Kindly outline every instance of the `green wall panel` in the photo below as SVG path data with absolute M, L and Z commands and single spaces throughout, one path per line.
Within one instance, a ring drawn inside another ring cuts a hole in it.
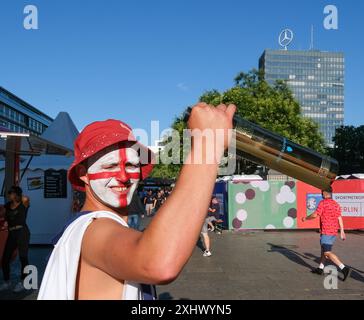
M 230 182 L 228 187 L 229 209 L 229 228 L 234 230 L 249 229 L 295 229 L 297 225 L 296 185 L 295 181 L 283 182 L 269 181 L 254 181 L 256 182 L 242 183 L 235 184 Z

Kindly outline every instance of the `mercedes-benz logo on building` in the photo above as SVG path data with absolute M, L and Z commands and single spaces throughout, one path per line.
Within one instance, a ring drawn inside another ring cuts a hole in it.
M 288 45 L 293 41 L 294 35 L 292 30 L 288 29 L 285 29 L 280 33 L 279 38 L 279 42 L 280 46 L 284 47 L 285 51 L 286 50 L 288 49 Z

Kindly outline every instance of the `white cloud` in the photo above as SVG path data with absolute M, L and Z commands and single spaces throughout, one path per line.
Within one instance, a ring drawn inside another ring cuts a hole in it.
M 190 90 L 189 89 L 189 87 L 184 83 L 178 83 L 176 87 L 180 90 L 185 92 L 186 91 Z

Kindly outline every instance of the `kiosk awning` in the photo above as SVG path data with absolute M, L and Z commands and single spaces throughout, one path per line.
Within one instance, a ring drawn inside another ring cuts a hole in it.
M 0 131 L 0 154 L 4 155 L 8 152 L 13 152 L 18 155 L 22 155 L 39 156 L 45 154 L 52 155 L 69 156 L 73 156 L 73 150 L 57 144 L 45 139 L 31 134 L 25 133 L 19 133 Z

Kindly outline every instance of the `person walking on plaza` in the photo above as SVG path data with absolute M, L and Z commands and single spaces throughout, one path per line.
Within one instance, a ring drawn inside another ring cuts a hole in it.
M 346 239 L 340 205 L 332 199 L 332 187 L 322 191 L 323 200 L 319 204 L 315 212 L 307 217 L 303 217 L 301 221 L 311 220 L 320 217 L 320 231 L 321 235 L 320 239 L 321 249 L 321 258 L 319 267 L 312 272 L 321 275 L 323 274 L 326 260 L 329 260 L 335 264 L 340 269 L 343 274 L 343 282 L 350 276 L 351 269 L 343 264 L 339 258 L 332 252 L 332 248 L 337 236 L 339 227 L 340 229 L 340 236 L 343 241 Z
M 214 222 L 218 221 L 219 217 L 219 210 L 220 208 L 219 203 L 216 197 L 214 196 L 213 195 L 208 211 L 208 216 L 207 218 L 208 222 L 208 226 L 210 226 L 210 231 L 214 231 L 215 229 L 213 222 Z
M 205 250 L 204 249 L 203 256 L 206 257 L 210 257 L 212 254 L 210 248 L 211 250 L 211 240 L 208 233 L 209 229 L 209 226 L 211 231 L 214 231 L 214 226 L 212 222 L 213 222 L 217 220 L 214 215 L 216 211 L 216 207 L 215 207 L 213 202 L 211 200 L 208 210 L 208 212 L 201 230 L 201 235 L 202 237 Z M 211 198 L 214 199 L 214 198 L 215 197 Z
M 203 256 L 206 257 L 210 257 L 212 254 L 210 249 L 212 248 L 210 247 L 211 243 L 210 238 L 208 234 L 209 219 L 207 216 L 201 230 L 201 235 L 203 240 L 203 244 L 205 249 L 203 253 Z
M 30 204 L 29 198 L 23 195 L 21 187 L 16 186 L 12 186 L 8 192 L 9 201 L 5 206 L 5 217 L 8 227 L 8 236 L 4 250 L 2 260 L 2 266 L 4 282 L 0 287 L 0 290 L 8 290 L 11 288 L 10 275 L 10 262 L 16 248 L 18 251 L 21 264 L 21 280 L 16 285 L 13 290 L 16 293 L 24 290 L 23 281 L 25 278 L 24 268 L 28 265 L 28 252 L 30 236 L 30 232 L 26 222 L 27 214 Z
M 139 217 L 144 215 L 144 208 L 137 192 L 134 192 L 133 196 L 132 197 L 130 205 L 128 207 L 128 223 L 129 227 L 139 231 L 139 227 L 140 225 L 139 221 Z

